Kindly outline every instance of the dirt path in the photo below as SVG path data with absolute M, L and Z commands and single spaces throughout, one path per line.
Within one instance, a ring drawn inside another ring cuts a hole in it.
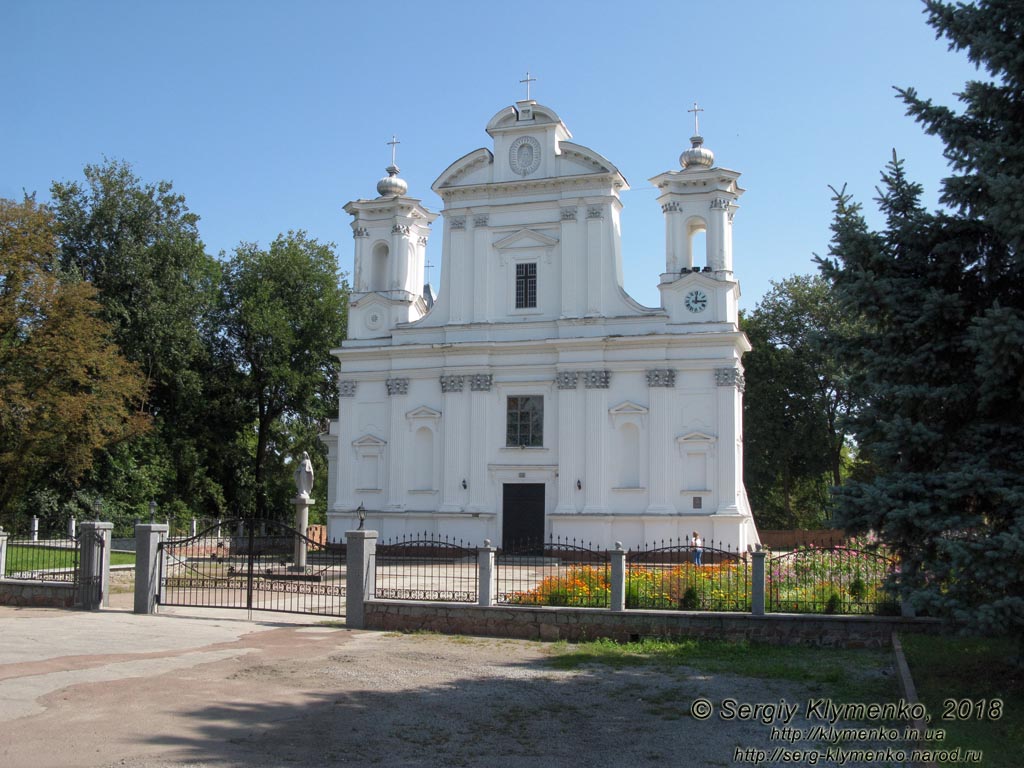
M 165 766 L 529 766 L 732 766 L 735 746 L 768 745 L 768 728 L 762 724 L 697 722 L 689 714 L 690 701 L 701 695 L 716 702 L 728 696 L 747 702 L 793 701 L 807 694 L 794 685 L 702 674 L 694 669 L 655 670 L 650 668 L 557 670 L 549 662 L 552 646 L 528 641 L 356 632 L 334 627 L 252 623 L 215 615 L 137 617 L 127 613 L 11 612 L 0 611 L 0 762 L 5 768 L 103 766 L 158 768 Z M 53 636 L 76 623 L 79 639 Z

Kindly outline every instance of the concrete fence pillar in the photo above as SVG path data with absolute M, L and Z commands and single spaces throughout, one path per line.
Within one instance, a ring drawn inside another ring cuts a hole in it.
M 70 516 L 68 523 L 68 536 L 72 538 L 76 537 L 76 520 L 74 516 Z
M 30 522 L 31 528 L 30 527 L 31 535 L 31 541 L 37 542 L 39 538 L 39 520 L 37 516 L 33 515 Z
M 160 588 L 161 576 L 161 559 L 159 555 L 159 544 L 167 537 L 168 529 L 167 524 L 136 524 L 135 528 L 136 550 L 134 612 L 141 614 L 153 614 L 156 610 L 156 597 Z
M 616 549 L 609 551 L 611 570 L 611 587 L 610 610 L 615 611 L 624 611 L 626 594 L 626 553 L 621 542 L 615 542 Z
M 478 604 L 483 607 L 488 607 L 495 604 L 497 591 L 495 562 L 496 548 L 492 545 L 490 540 L 485 540 L 483 547 L 478 548 Z
M 109 522 L 83 521 L 79 527 L 79 603 L 85 610 L 98 610 L 103 606 L 109 606 L 109 587 L 110 581 L 109 572 L 111 540 L 113 524 Z
M 347 555 L 346 578 L 346 624 L 348 628 L 361 629 L 365 627 L 364 601 L 373 599 L 375 591 L 375 566 L 378 532 L 370 530 L 355 530 L 346 532 Z
M 765 558 L 766 554 L 762 549 L 758 549 L 752 553 L 752 593 L 751 614 L 760 616 L 765 614 L 765 591 L 766 587 L 765 568 Z
M 7 549 L 9 534 L 0 526 L 0 578 L 5 578 L 6 574 L 6 569 Z

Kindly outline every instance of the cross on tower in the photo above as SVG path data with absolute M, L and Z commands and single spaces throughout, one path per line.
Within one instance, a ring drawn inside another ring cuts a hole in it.
M 391 146 L 392 152 L 392 159 L 391 164 L 393 167 L 396 163 L 396 146 L 402 142 L 399 142 L 393 134 L 391 141 L 386 143 L 386 144 Z
M 697 102 L 695 101 L 692 109 L 686 111 L 694 113 L 695 125 L 695 131 L 694 135 L 700 136 L 699 125 L 699 113 L 705 111 L 703 108 L 699 108 Z
M 530 84 L 537 81 L 536 78 L 531 78 L 528 70 L 525 79 L 518 81 L 521 83 L 525 83 L 527 88 L 527 95 L 526 100 L 529 101 L 531 97 L 530 96 Z
M 426 281 L 428 285 L 430 282 L 430 270 L 434 265 L 428 261 L 425 263 L 426 275 Z

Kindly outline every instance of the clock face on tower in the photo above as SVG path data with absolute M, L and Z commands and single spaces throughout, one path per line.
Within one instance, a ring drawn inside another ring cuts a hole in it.
M 684 300 L 685 307 L 692 313 L 700 313 L 707 307 L 708 301 L 706 294 L 698 289 L 690 291 L 685 297 Z

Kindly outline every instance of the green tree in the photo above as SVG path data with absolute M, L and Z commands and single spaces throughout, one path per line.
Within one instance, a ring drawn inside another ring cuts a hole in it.
M 57 267 L 57 247 L 52 214 L 28 196 L 21 204 L 0 198 L 0 516 L 13 526 L 15 513 L 31 490 L 56 480 L 74 487 L 92 467 L 97 451 L 147 431 L 149 420 L 140 411 L 146 385 L 136 366 L 126 360 L 111 339 L 112 329 L 102 318 L 94 287 L 83 281 L 61 281 Z
M 822 277 L 794 276 L 776 284 L 742 323 L 753 348 L 744 358 L 746 393 L 744 400 L 744 477 L 759 524 L 765 527 L 810 527 L 820 525 L 827 519 L 830 505 L 829 487 L 841 485 L 847 470 L 849 446 L 843 418 L 853 405 L 845 367 L 831 350 L 830 339 L 847 334 L 849 322 L 844 317 L 827 282 Z
M 253 244 L 241 244 L 223 268 L 219 322 L 221 356 L 230 361 L 239 380 L 240 399 L 249 411 L 245 429 L 237 436 L 233 452 L 246 455 L 249 463 L 241 492 L 250 491 L 252 498 L 238 498 L 239 506 L 261 517 L 287 515 L 287 501 L 294 493 L 288 461 L 305 450 L 310 453 L 317 476 L 325 475 L 323 447 L 316 438 L 320 425 L 337 412 L 336 363 L 330 352 L 344 338 L 347 307 L 347 285 L 339 280 L 333 244 L 321 244 L 301 231 L 279 236 L 266 251 Z
M 972 5 L 927 2 L 930 23 L 976 64 L 986 68 L 992 79 L 968 83 L 961 95 L 963 113 L 920 99 L 912 89 L 900 91 L 910 114 L 943 140 L 955 175 L 942 182 L 943 211 L 929 212 L 920 204 L 921 187 L 908 180 L 896 155 L 886 169 L 878 202 L 886 218 L 884 231 L 872 232 L 845 191 L 837 193 L 830 258 L 820 264 L 848 310 L 863 318 L 863 326 L 843 346 L 858 372 L 854 383 L 866 402 L 851 421 L 858 445 L 871 456 L 874 478 L 845 484 L 837 501 L 847 526 L 878 531 L 903 556 L 899 587 L 914 606 L 982 631 L 1011 631 L 1024 638 L 1024 376 L 1024 264 L 1021 257 L 1024 210 L 1024 19 L 1017 2 L 985 0 Z
M 127 163 L 111 160 L 84 168 L 84 181 L 54 182 L 51 190 L 59 237 L 59 264 L 64 273 L 90 282 L 98 288 L 103 318 L 113 326 L 114 337 L 127 358 L 139 366 L 147 380 L 144 410 L 154 417 L 155 431 L 145 439 L 122 443 L 111 449 L 94 467 L 87 481 L 94 495 L 102 495 L 107 516 L 129 519 L 143 513 L 149 500 L 157 497 L 162 505 L 215 512 L 224 495 L 206 467 L 217 460 L 210 450 L 226 439 L 217 429 L 221 415 L 210 412 L 211 389 L 220 386 L 215 362 L 210 355 L 210 317 L 216 296 L 217 262 L 206 254 L 197 229 L 198 216 L 191 212 L 169 182 L 143 183 Z

